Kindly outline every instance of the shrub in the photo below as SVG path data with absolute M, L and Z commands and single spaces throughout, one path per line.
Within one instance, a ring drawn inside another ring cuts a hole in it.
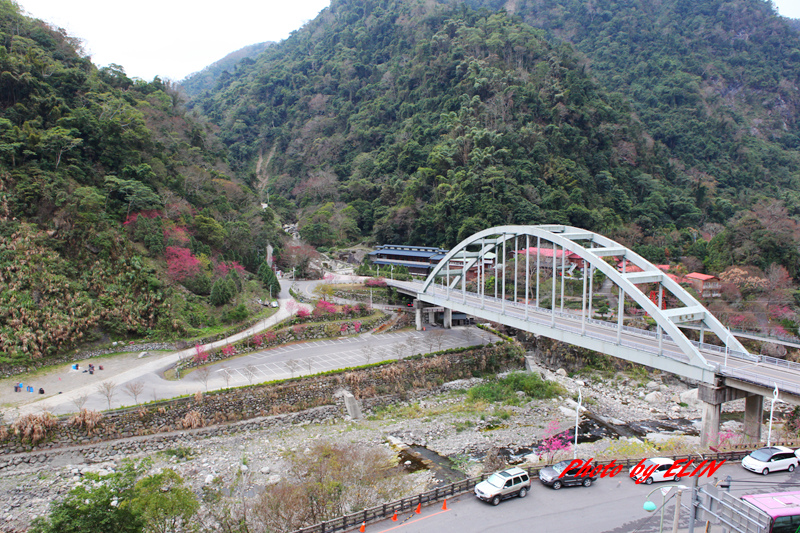
M 476 386 L 469 389 L 467 396 L 470 401 L 476 401 L 480 400 L 492 402 L 501 402 L 518 406 L 522 399 L 515 393 L 521 391 L 525 393 L 526 401 L 530 399 L 545 399 L 567 394 L 566 390 L 558 383 L 542 380 L 538 374 L 530 373 L 514 372 L 501 379 L 487 382 Z
M 13 423 L 12 428 L 16 435 L 21 435 L 24 440 L 29 440 L 33 445 L 45 439 L 49 431 L 57 425 L 57 418 L 50 413 L 45 412 L 37 414 L 28 414 L 21 417 Z

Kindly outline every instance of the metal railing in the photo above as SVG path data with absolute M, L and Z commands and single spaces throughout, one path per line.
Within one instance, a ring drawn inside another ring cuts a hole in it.
M 486 304 L 503 307 L 503 313 L 508 316 L 524 320 L 541 325 L 549 326 L 555 317 L 578 323 L 583 322 L 613 332 L 613 337 L 594 332 L 587 331 L 581 327 L 573 327 L 562 324 L 556 324 L 556 329 L 577 333 L 592 338 L 617 344 L 616 337 L 619 325 L 615 323 L 583 316 L 577 312 L 565 312 L 526 303 L 467 291 L 463 293 L 458 289 L 451 289 L 449 300 L 469 299 L 480 302 L 476 307 L 484 308 Z M 800 363 L 785 360 L 772 357 L 731 350 L 726 347 L 690 340 L 691 344 L 703 351 L 726 355 L 730 358 L 753 363 L 800 371 Z M 629 338 L 621 338 L 621 345 L 645 352 L 663 356 L 683 362 L 689 362 L 688 356 L 682 352 L 677 352 L 662 346 L 662 351 L 655 347 L 635 342 Z M 643 338 L 657 339 L 660 332 L 622 325 L 622 332 Z M 434 294 L 441 291 L 440 296 L 446 293 L 446 289 L 440 286 L 432 286 Z M 673 342 L 671 336 L 664 332 L 663 341 Z M 793 385 L 784 390 L 800 390 L 797 385 Z M 754 381 L 754 373 L 749 374 L 747 381 Z
M 395 512 L 414 511 L 418 505 L 426 506 L 446 499 L 472 491 L 477 484 L 488 478 L 490 474 L 482 474 L 411 496 L 359 511 L 294 531 L 293 533 L 329 533 L 348 530 L 370 522 L 391 518 Z M 717 461 L 739 460 L 749 454 L 754 448 L 750 447 L 742 450 L 704 454 L 703 459 Z M 621 465 L 626 469 L 639 463 L 642 459 L 613 459 L 614 465 Z M 533 482 L 538 476 L 539 471 L 549 465 L 525 468 Z M 674 460 L 685 459 L 697 461 L 697 453 L 680 455 L 666 456 Z M 613 461 L 601 461 L 594 464 L 601 465 L 608 465 Z

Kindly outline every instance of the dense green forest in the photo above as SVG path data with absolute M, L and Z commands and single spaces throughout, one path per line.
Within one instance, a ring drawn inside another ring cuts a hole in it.
M 93 339 L 184 335 L 217 322 L 222 316 L 241 319 L 247 309 L 235 311 L 247 269 L 254 273 L 262 263 L 267 242 L 280 243 L 273 212 L 261 209 L 255 195 L 236 181 L 225 162 L 227 149 L 215 139 L 212 126 L 186 113 L 179 91 L 157 78 L 150 82 L 129 79 L 119 66 L 97 69 L 82 52 L 78 42 L 61 31 L 21 15 L 16 3 L 0 0 L 0 281 L 0 363 L 23 362 L 56 354 Z M 215 286 L 226 298 L 208 301 Z
M 272 192 L 272 204 L 284 219 L 298 220 L 303 238 L 317 246 L 328 247 L 360 240 L 450 246 L 475 230 L 502 223 L 566 222 L 613 235 L 655 261 L 688 255 L 717 272 L 738 261 L 764 268 L 779 261 L 795 276 L 798 272 L 796 217 L 800 212 L 799 106 L 800 39 L 796 30 L 763 0 L 664 1 L 653 5 L 637 1 L 469 2 L 476 11 L 461 4 L 378 0 L 363 2 L 335 1 L 319 17 L 284 41 L 217 79 L 216 87 L 195 96 L 189 104 L 218 125 L 236 174 L 255 188 Z M 782 224 L 767 226 L 761 212 L 785 213 Z
M 322 247 L 372 236 L 378 241 L 448 246 L 479 229 L 502 223 L 564 222 L 604 232 L 632 220 L 649 229 L 671 223 L 683 228 L 697 223 L 702 215 L 681 176 L 674 172 L 663 149 L 652 143 L 624 100 L 598 89 L 570 47 L 550 45 L 540 32 L 506 15 L 437 6 L 429 10 L 408 1 L 336 2 L 314 22 L 218 83 L 219 90 L 195 98 L 192 105 L 221 126 L 221 137 L 230 149 L 230 163 L 243 179 L 256 186 L 267 182 L 283 203 L 273 200 L 283 217 L 300 219 L 302 236 L 312 244 Z

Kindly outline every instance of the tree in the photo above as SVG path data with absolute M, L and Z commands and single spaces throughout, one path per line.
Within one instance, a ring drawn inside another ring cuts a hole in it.
M 220 278 L 213 284 L 209 298 L 209 301 L 214 305 L 218 307 L 229 303 L 235 295 L 235 284 L 232 284 L 230 279 L 226 278 Z
M 186 487 L 182 478 L 173 470 L 168 468 L 159 473 L 145 477 L 135 484 L 135 496 L 130 503 L 130 507 L 144 523 L 144 531 L 148 533 L 169 533 L 182 530 L 183 526 L 188 524 L 199 508 L 199 502 L 190 488 Z
M 159 209 L 163 207 L 160 197 L 151 189 L 139 181 L 121 179 L 114 176 L 107 176 L 105 179 L 105 185 L 107 192 L 107 198 L 121 203 L 126 205 L 126 209 L 125 218 L 127 218 L 132 210 L 137 211 L 142 210 Z
M 107 399 L 108 407 L 109 411 L 111 408 L 111 401 L 116 391 L 116 384 L 112 381 L 108 380 L 102 382 L 96 386 L 96 390 L 103 396 Z
M 270 291 L 270 298 L 274 297 L 277 298 L 281 289 L 279 281 L 269 264 L 265 261 L 261 265 L 258 270 L 257 274 L 262 283 L 267 290 Z
M 78 396 L 72 400 L 72 403 L 77 407 L 78 411 L 82 410 L 84 406 L 88 400 L 89 394 L 85 393 Z
M 140 381 L 134 382 L 127 382 L 123 387 L 126 393 L 133 397 L 136 404 L 138 404 L 138 397 L 142 392 L 144 388 L 144 383 Z
M 68 151 L 80 145 L 83 141 L 82 139 L 73 137 L 79 132 L 74 129 L 68 130 L 64 128 L 57 126 L 44 131 L 41 135 L 40 141 L 45 149 L 53 154 L 55 161 L 55 170 L 57 170 L 63 154 Z
M 195 371 L 195 379 L 202 382 L 208 392 L 208 383 L 211 375 L 211 371 L 210 367 L 204 366 Z
M 87 472 L 83 481 L 72 489 L 62 501 L 52 504 L 48 517 L 41 517 L 34 520 L 30 532 L 35 533 L 140 533 L 144 531 L 144 523 L 136 511 L 128 504 L 134 496 L 135 481 L 139 473 L 138 467 L 127 461 L 118 472 L 103 476 Z

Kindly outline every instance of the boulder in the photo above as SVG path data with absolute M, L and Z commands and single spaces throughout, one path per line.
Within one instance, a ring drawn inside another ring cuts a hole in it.
M 690 406 L 695 407 L 699 406 L 700 402 L 698 398 L 698 389 L 694 388 L 685 391 L 680 394 L 680 402 L 685 403 Z
M 561 368 L 559 368 L 556 372 L 556 374 L 563 377 L 567 377 L 567 373 L 565 369 Z
M 644 400 L 649 403 L 653 404 L 663 402 L 664 398 L 662 393 L 658 391 L 653 391 L 644 396 Z

